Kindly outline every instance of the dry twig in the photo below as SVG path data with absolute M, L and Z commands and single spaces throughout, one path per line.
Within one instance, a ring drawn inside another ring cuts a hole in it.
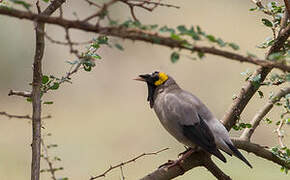
M 44 154 L 43 157 L 47 163 L 49 167 L 49 172 L 51 173 L 51 177 L 53 180 L 57 180 L 56 176 L 55 175 L 55 167 L 54 169 L 53 164 L 49 157 L 48 151 L 43 139 L 44 138 L 41 138 L 41 142 Z
M 101 177 L 105 177 L 107 173 L 108 173 L 114 169 L 124 166 L 127 164 L 134 162 L 140 158 L 146 156 L 157 155 L 162 152 L 167 150 L 170 148 L 165 148 L 158 151 L 149 153 L 144 153 L 131 159 L 116 165 L 112 166 L 109 167 L 106 171 L 101 174 L 97 176 L 91 177 L 90 180 L 93 180 Z
M 31 120 L 33 118 L 29 115 L 16 115 L 10 114 L 6 112 L 2 111 L 1 113 L 0 111 L 0 115 L 7 116 L 5 117 L 12 118 L 23 119 L 27 119 Z M 42 119 L 47 119 L 51 118 L 51 115 L 47 115 L 47 116 L 42 117 Z

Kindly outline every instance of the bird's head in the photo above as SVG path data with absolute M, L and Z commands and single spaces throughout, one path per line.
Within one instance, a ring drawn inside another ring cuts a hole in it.
M 152 108 L 154 104 L 154 93 L 157 87 L 163 84 L 168 80 L 169 76 L 166 74 L 162 72 L 158 72 L 156 71 L 150 74 L 145 74 L 139 75 L 139 77 L 133 80 L 135 80 L 142 81 L 147 83 L 148 89 L 148 96 L 147 101 L 151 102 L 150 103 L 150 107 Z
M 156 86 L 156 87 L 163 84 L 164 83 L 165 83 L 168 78 L 168 75 L 164 74 L 166 73 L 160 72 L 154 71 L 156 72 L 154 72 L 150 74 L 145 74 L 139 75 L 139 77 L 133 80 L 143 81 L 147 83 L 148 85 L 152 86 Z

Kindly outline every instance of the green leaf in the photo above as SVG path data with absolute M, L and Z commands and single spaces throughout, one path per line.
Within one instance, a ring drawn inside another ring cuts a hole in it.
M 265 118 L 265 120 L 267 124 L 271 124 L 272 122 L 272 120 L 268 118 Z
M 99 54 L 93 53 L 95 54 L 91 54 L 91 57 L 95 59 L 101 59 L 101 56 L 97 55 Z
M 229 43 L 228 46 L 229 46 L 234 50 L 239 50 L 239 46 L 237 44 L 233 43 Z
M 32 102 L 32 98 L 28 97 L 27 99 L 26 97 L 27 102 Z
M 256 8 L 250 8 L 249 11 L 254 11 L 258 9 L 258 7 L 254 7 Z
M 50 1 L 48 0 L 41 0 L 47 3 L 48 2 Z
M 206 38 L 211 42 L 216 42 L 216 40 L 214 36 L 212 35 L 207 35 Z
M 159 31 L 160 32 L 169 32 L 173 34 L 175 33 L 175 30 L 171 28 L 166 27 L 168 26 L 164 26 L 160 28 Z
M 250 80 L 253 86 L 257 89 L 258 89 L 260 85 L 261 75 L 262 74 L 259 74 L 254 77 L 251 77 Z
M 49 105 L 55 103 L 52 101 L 46 101 L 42 104 L 46 104 Z
M 204 58 L 205 54 L 204 52 L 198 52 L 198 56 L 200 59 Z
M 55 82 L 54 83 L 50 88 L 52 90 L 57 90 L 59 87 L 59 83 Z
M 275 52 L 277 53 L 273 53 L 268 56 L 268 59 L 271 60 L 279 60 L 284 58 L 283 53 L 284 52 Z
M 108 44 L 108 37 L 106 36 L 99 36 L 98 39 L 98 43 L 101 44 Z
M 15 4 L 22 5 L 25 9 L 29 10 L 29 9 L 31 6 L 32 5 L 24 1 L 20 0 L 9 0 Z
M 179 33 L 184 33 L 188 32 L 187 28 L 183 25 L 178 26 L 177 29 L 181 32 Z
M 124 50 L 123 46 L 117 43 L 115 45 L 116 48 L 122 51 Z
M 179 35 L 175 34 L 172 33 L 171 36 L 172 39 L 181 41 L 182 40 L 183 40 Z
M 265 97 L 264 96 L 263 92 L 259 90 L 258 93 L 260 97 L 261 98 Z
M 222 47 L 226 46 L 226 43 L 220 38 L 219 37 L 216 41 L 220 47 Z
M 273 27 L 273 25 L 271 21 L 265 18 L 263 18 L 262 21 L 263 24 L 268 27 Z
M 172 63 L 176 63 L 179 59 L 180 55 L 178 54 L 180 53 L 174 52 L 172 53 L 170 58 Z
M 49 77 L 45 75 L 43 75 L 42 78 L 42 84 L 46 84 L 49 80 Z

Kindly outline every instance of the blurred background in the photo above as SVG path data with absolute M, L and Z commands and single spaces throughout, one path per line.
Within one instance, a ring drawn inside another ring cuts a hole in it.
M 243 64 L 215 56 L 208 55 L 202 60 L 194 61 L 182 56 L 180 60 L 173 65 L 170 61 L 171 49 L 141 42 L 135 42 L 110 38 L 111 41 L 119 41 L 126 50 L 122 51 L 105 47 L 100 49 L 102 59 L 90 73 L 80 72 L 72 77 L 73 84 L 63 84 L 59 90 L 49 92 L 43 100 L 55 101 L 53 105 L 43 105 L 43 115 L 52 115 L 51 119 L 44 120 L 44 133 L 52 133 L 51 137 L 46 138 L 46 143 L 59 144 L 58 148 L 51 149 L 50 154 L 58 156 L 63 160 L 55 165 L 64 167 L 63 171 L 56 172 L 58 177 L 68 177 L 73 180 L 82 179 L 88 179 L 92 175 L 100 174 L 111 165 L 127 160 L 145 152 L 152 152 L 167 147 L 171 149 L 156 156 L 146 157 L 124 167 L 124 174 L 127 179 L 137 179 L 154 170 L 169 159 L 175 159 L 178 153 L 184 151 L 184 147 L 180 144 L 164 130 L 156 116 L 146 101 L 147 95 L 147 88 L 144 84 L 131 80 L 140 73 L 150 73 L 157 70 L 166 72 L 175 78 L 181 87 L 197 95 L 220 120 L 232 102 L 232 96 L 237 93 L 245 83 L 244 78 L 240 73 L 248 70 L 253 71 L 258 67 L 248 64 Z M 152 24 L 167 25 L 172 28 L 181 25 L 199 25 L 208 33 L 220 37 L 224 40 L 237 43 L 242 49 L 238 52 L 244 54 L 248 51 L 263 58 L 265 51 L 257 49 L 255 46 L 271 35 L 270 29 L 265 27 L 261 22 L 262 14 L 248 11 L 255 5 L 249 1 L 226 0 L 212 1 L 208 0 L 180 1 L 164 1 L 181 7 L 180 9 L 159 7 L 152 13 L 136 8 L 136 15 L 143 24 Z M 31 104 L 21 97 L 7 97 L 9 89 L 20 90 L 31 90 L 29 84 L 32 78 L 32 63 L 35 45 L 34 29 L 32 22 L 4 16 L 0 16 L 0 111 L 22 115 L 31 114 Z M 0 180 L 25 179 L 30 179 L 31 147 L 31 125 L 28 121 L 19 119 L 9 119 L 0 115 Z M 259 158 L 254 155 L 243 152 L 255 168 L 250 169 L 238 159 L 226 156 L 229 161 L 225 164 L 214 158 L 221 169 L 234 179 L 256 179 L 261 178 L 265 180 L 280 179 L 287 179 L 287 175 L 280 172 L 280 166 Z M 65 61 L 75 59 L 67 47 L 56 45 L 47 41 L 43 63 L 43 73 L 58 76 L 64 75 L 70 67 Z M 67 1 L 63 7 L 65 18 L 75 19 L 74 11 L 81 20 L 96 10 L 83 1 Z M 271 147 L 277 145 L 277 136 L 273 132 L 275 125 L 268 125 L 262 121 L 253 138 L 253 142 Z M 266 98 L 260 99 L 256 94 L 241 116 L 242 121 L 249 122 L 254 115 L 268 100 L 268 95 L 271 91 L 277 92 L 278 88 L 262 87 Z M 216 179 L 203 168 L 196 168 L 176 179 Z M 128 7 L 118 3 L 112 7 L 112 17 L 116 17 L 121 21 L 128 20 L 130 16 Z M 64 40 L 64 29 L 53 25 L 47 25 L 47 34 L 59 40 Z M 77 41 L 85 41 L 97 36 L 94 34 L 72 30 L 72 40 Z M 273 111 L 268 116 L 275 121 L 279 121 L 280 108 L 274 107 Z M 107 179 L 120 179 L 120 170 L 118 169 L 108 174 Z M 50 179 L 50 174 L 42 173 L 42 180 Z M 231 132 L 232 137 L 237 137 L 240 132 Z M 284 141 L 289 143 L 289 136 Z M 42 161 L 44 169 L 46 164 Z

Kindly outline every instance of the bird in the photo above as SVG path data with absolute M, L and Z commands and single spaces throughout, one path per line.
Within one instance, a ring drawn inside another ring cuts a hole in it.
M 231 156 L 234 155 L 251 168 L 253 167 L 249 162 L 235 146 L 231 140 L 228 131 L 224 126 L 213 114 L 206 106 L 203 102 L 194 95 L 182 89 L 172 77 L 163 72 L 156 71 L 149 74 L 142 74 L 133 80 L 142 81 L 146 83 L 148 88 L 148 94 L 147 101 L 149 102 L 150 108 L 153 108 L 158 118 L 165 129 L 178 141 L 190 149 L 190 151 L 184 153 L 180 160 L 173 165 L 175 165 L 186 158 L 198 147 L 215 156 L 225 163 L 227 162 L 226 157 L 219 151 L 221 150 Z

